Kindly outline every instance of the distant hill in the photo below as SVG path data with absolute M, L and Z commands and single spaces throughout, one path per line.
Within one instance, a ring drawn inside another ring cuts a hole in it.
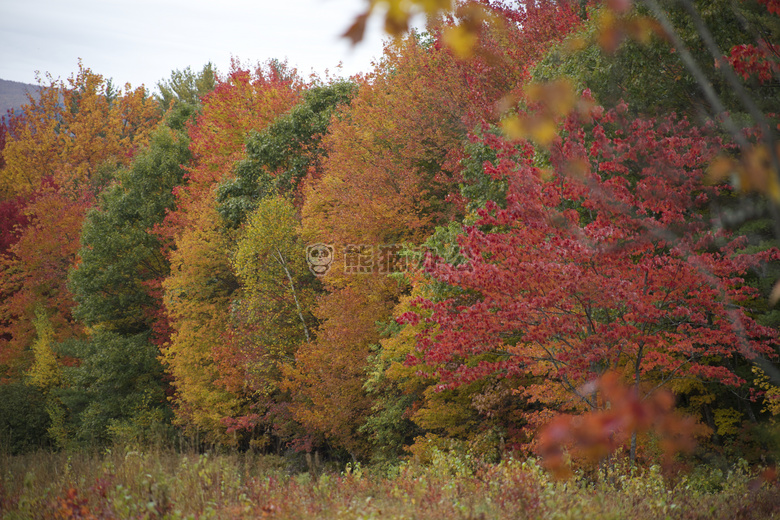
M 39 87 L 35 85 L 0 79 L 0 116 L 6 115 L 7 111 L 11 109 L 18 111 L 21 106 L 28 102 L 26 92 L 37 93 Z

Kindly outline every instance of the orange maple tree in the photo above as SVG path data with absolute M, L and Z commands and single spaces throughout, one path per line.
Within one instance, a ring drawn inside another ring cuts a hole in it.
M 123 91 L 116 91 L 109 81 L 79 63 L 79 71 L 65 81 L 58 81 L 49 76 L 47 86 L 42 83 L 37 96 L 30 95 L 24 109 L 24 116 L 7 139 L 3 153 L 5 164 L 0 182 L 0 193 L 4 196 L 29 193 L 37 189 L 42 179 L 50 177 L 62 188 L 81 190 L 90 183 L 98 181 L 95 177 L 100 167 L 108 162 L 119 165 L 127 165 L 136 151 L 147 143 L 149 131 L 156 125 L 162 115 L 158 103 L 150 97 L 143 87 L 132 89 L 128 83 Z
M 0 193 L 6 201 L 16 200 L 27 223 L 15 230 L 14 242 L 6 251 L 2 261 L 0 316 L 3 357 L 7 363 L 23 354 L 35 336 L 32 324 L 37 307 L 49 314 L 58 340 L 79 334 L 81 329 L 71 316 L 73 301 L 67 286 L 68 269 L 75 263 L 81 227 L 86 213 L 93 203 L 97 192 L 107 182 L 116 167 L 129 164 L 137 148 L 147 142 L 149 132 L 161 115 L 157 103 L 148 97 L 143 88 L 132 90 L 127 86 L 124 92 L 115 91 L 102 76 L 79 64 L 79 71 L 66 82 L 50 80 L 50 84 L 41 88 L 37 98 L 31 96 L 22 116 L 14 120 L 12 131 L 8 133 L 3 154 L 5 163 L 0 175 Z

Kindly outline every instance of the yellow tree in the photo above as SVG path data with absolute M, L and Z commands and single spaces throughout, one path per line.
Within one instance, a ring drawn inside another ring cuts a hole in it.
M 314 278 L 306 265 L 304 248 L 298 237 L 299 225 L 294 206 L 288 200 L 274 197 L 263 200 L 250 217 L 239 238 L 233 261 L 233 267 L 242 286 L 242 298 L 238 303 L 246 315 L 246 320 L 257 329 L 257 347 L 269 361 L 260 361 L 258 368 L 264 381 L 259 383 L 271 391 L 277 390 L 275 381 L 279 363 L 289 363 L 299 343 L 311 341 L 312 316 L 310 312 L 314 298 L 312 289 Z
M 292 202 L 280 197 L 268 197 L 260 202 L 241 232 L 233 259 L 233 266 L 242 287 L 232 306 L 232 332 L 223 349 L 217 351 L 224 374 L 231 373 L 237 379 L 230 384 L 237 388 L 241 386 L 252 402 L 251 414 L 233 418 L 234 428 L 240 428 L 263 436 L 254 442 L 265 444 L 274 440 L 280 443 L 296 433 L 289 410 L 292 396 L 282 389 L 282 371 L 293 366 L 299 345 L 311 342 L 314 319 L 311 312 L 319 284 L 306 265 L 305 249 L 299 237 L 299 220 Z M 241 367 L 231 371 L 228 367 Z
M 234 367 L 215 365 L 215 352 L 224 341 L 230 329 L 230 313 L 233 294 L 239 286 L 230 262 L 230 254 L 235 245 L 235 238 L 223 226 L 216 210 L 215 189 L 220 182 L 233 177 L 233 164 L 245 155 L 245 141 L 249 132 L 262 130 L 300 99 L 302 84 L 293 70 L 278 62 L 270 62 L 253 70 L 244 69 L 235 61 L 227 77 L 218 79 L 215 89 L 204 98 L 202 113 L 189 129 L 194 160 L 188 168 L 187 184 L 176 191 L 176 209 L 169 214 L 159 231 L 174 240 L 175 248 L 171 255 L 171 273 L 164 282 L 165 302 L 173 332 L 170 343 L 163 349 L 163 355 L 173 379 L 177 421 L 193 430 L 203 431 L 214 441 L 231 442 L 223 419 L 244 415 L 247 404 L 241 383 L 235 387 Z
M 29 383 L 45 392 L 54 387 L 60 384 L 61 380 L 60 368 L 52 346 L 54 342 L 54 331 L 52 326 L 45 313 L 39 308 L 36 313 L 35 323 L 36 337 L 32 348 L 34 357 L 34 361 L 27 374 L 29 378 Z
M 236 284 L 227 253 L 229 245 L 226 236 L 221 232 L 217 213 L 207 199 L 202 210 L 189 212 L 194 226 L 187 229 L 176 242 L 176 248 L 171 255 L 171 274 L 163 283 L 165 294 L 164 301 L 173 330 L 170 343 L 162 348 L 162 356 L 173 379 L 172 383 L 175 389 L 175 410 L 177 423 L 193 431 L 203 431 L 209 440 L 229 443 L 229 438 L 224 436 L 226 428 L 221 423 L 223 418 L 239 415 L 243 404 L 229 388 L 219 382 L 222 377 L 213 355 L 213 348 L 222 343 L 224 332 L 228 329 L 230 303 Z
M 19 194 L 28 194 L 38 188 L 42 178 L 52 178 L 57 185 L 76 188 L 92 181 L 101 165 L 107 162 L 128 165 L 135 150 L 147 142 L 148 134 L 161 117 L 158 103 L 148 96 L 143 87 L 132 90 L 128 83 L 124 92 L 115 91 L 110 82 L 79 63 L 79 71 L 65 82 L 48 77 L 49 85 L 41 85 L 38 97 L 30 95 L 21 124 L 9 138 L 3 153 L 6 164 L 0 176 L 0 195 L 7 197 Z

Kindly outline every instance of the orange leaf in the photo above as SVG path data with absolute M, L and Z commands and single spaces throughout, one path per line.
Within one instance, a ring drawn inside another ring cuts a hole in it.
M 659 23 L 655 20 L 649 17 L 639 17 L 626 22 L 624 26 L 631 38 L 645 45 L 650 43 L 650 39 L 653 34 L 663 35 L 663 31 Z
M 708 182 L 714 184 L 722 181 L 730 176 L 736 169 L 736 163 L 732 158 L 721 156 L 714 159 L 707 170 L 707 175 L 706 177 Z
M 342 36 L 351 40 L 353 46 L 363 40 L 368 17 L 370 13 L 368 11 L 358 16 L 357 16 L 354 22 Z
M 601 12 L 597 24 L 598 28 L 597 39 L 599 46 L 607 53 L 614 53 L 624 37 L 618 21 L 611 11 L 607 10 Z

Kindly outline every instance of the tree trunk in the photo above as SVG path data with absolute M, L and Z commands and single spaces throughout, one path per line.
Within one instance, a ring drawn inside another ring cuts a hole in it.
M 291 289 L 293 295 L 297 310 L 298 315 L 303 327 L 307 343 L 311 342 L 310 341 L 310 337 L 307 325 L 303 316 L 301 307 L 297 297 L 292 277 L 284 261 L 284 258 L 280 251 L 276 249 L 277 255 L 276 259 L 284 271 L 289 281 Z

